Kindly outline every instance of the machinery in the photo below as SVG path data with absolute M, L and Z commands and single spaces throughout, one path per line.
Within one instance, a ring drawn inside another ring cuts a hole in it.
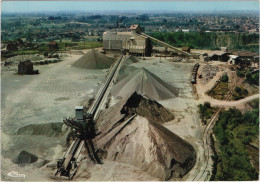
M 72 136 L 73 140 L 70 146 L 64 155 L 62 159 L 57 162 L 57 171 L 55 172 L 55 176 L 59 175 L 69 177 L 69 179 L 72 179 L 76 172 L 78 165 L 80 161 L 79 156 L 84 145 L 87 149 L 88 155 L 93 162 L 97 163 L 102 164 L 102 162 L 99 158 L 95 149 L 93 141 L 92 140 L 96 137 L 95 121 L 94 121 L 98 114 L 101 108 L 103 103 L 106 99 L 106 97 L 110 87 L 113 83 L 113 81 L 120 67 L 120 64 L 124 56 L 121 56 L 119 60 L 114 65 L 111 69 L 106 81 L 97 94 L 96 98 L 91 106 L 84 115 L 84 106 L 75 106 L 75 113 L 76 117 L 72 118 L 67 118 L 63 120 L 64 124 L 72 128 Z

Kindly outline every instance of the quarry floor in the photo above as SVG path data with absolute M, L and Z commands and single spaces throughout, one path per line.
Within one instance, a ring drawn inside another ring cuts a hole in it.
M 64 56 L 61 62 L 52 64 L 35 66 L 35 69 L 39 69 L 40 75 L 18 75 L 13 71 L 2 71 L 1 94 L 1 122 L 2 153 L 1 151 L 2 169 L 2 180 L 9 181 L 23 181 L 38 180 L 42 181 L 51 180 L 54 171 L 44 166 L 39 168 L 32 164 L 25 167 L 21 167 L 12 163 L 11 159 L 21 151 L 25 150 L 36 155 L 41 159 L 48 159 L 52 163 L 61 158 L 65 149 L 65 136 L 55 137 L 49 137 L 42 135 L 14 135 L 15 131 L 21 127 L 31 124 L 38 124 L 58 122 L 62 122 L 64 117 L 74 116 L 74 106 L 81 105 L 85 101 L 94 96 L 101 85 L 104 81 L 107 70 L 93 70 L 76 68 L 69 66 L 82 56 L 72 52 Z M 191 144 L 195 149 L 197 153 L 197 162 L 192 170 L 180 180 L 191 180 L 200 168 L 203 161 L 202 132 L 202 126 L 199 116 L 196 98 L 193 87 L 190 82 L 190 76 L 194 63 L 174 63 L 164 58 L 147 57 L 139 62 L 131 65 L 137 67 L 144 67 L 172 86 L 180 89 L 179 97 L 171 99 L 158 101 L 161 104 L 172 111 L 175 115 L 175 119 L 164 124 L 164 126 Z M 111 161 L 104 161 L 104 165 L 90 165 L 85 177 L 91 180 L 159 180 L 133 166 Z M 10 171 L 16 171 L 27 176 L 24 178 L 14 178 L 7 175 Z

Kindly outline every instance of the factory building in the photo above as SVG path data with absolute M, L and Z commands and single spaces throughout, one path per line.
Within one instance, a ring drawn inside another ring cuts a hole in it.
M 150 56 L 152 51 L 152 45 L 150 39 L 140 34 L 141 30 L 140 26 L 138 25 L 132 25 L 130 28 L 131 31 L 127 32 L 104 32 L 103 35 L 103 46 L 104 50 L 115 51 L 123 51 L 130 54 L 139 55 Z

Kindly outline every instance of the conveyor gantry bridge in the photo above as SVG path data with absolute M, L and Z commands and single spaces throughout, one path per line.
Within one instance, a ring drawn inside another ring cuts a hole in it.
M 166 47 L 181 53 L 187 56 L 192 56 L 192 55 L 184 51 L 180 50 L 177 48 L 166 43 L 155 38 L 143 33 L 140 33 L 141 35 L 148 38 L 153 41 L 162 45 Z

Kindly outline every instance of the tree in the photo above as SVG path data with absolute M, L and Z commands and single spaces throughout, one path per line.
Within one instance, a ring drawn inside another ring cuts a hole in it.
M 44 53 L 44 57 L 48 57 L 48 52 L 45 51 Z
M 235 90 L 238 94 L 241 93 L 241 88 L 239 87 L 235 87 Z

